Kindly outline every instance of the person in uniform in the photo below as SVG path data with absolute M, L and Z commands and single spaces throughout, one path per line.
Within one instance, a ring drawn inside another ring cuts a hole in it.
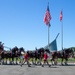
M 28 67 L 31 67 L 29 62 L 29 58 L 28 51 L 24 53 L 24 63 L 27 62 Z
M 43 62 L 42 67 L 44 67 L 44 65 L 46 62 L 49 67 L 51 66 L 48 62 L 48 56 L 46 50 L 44 53 Z

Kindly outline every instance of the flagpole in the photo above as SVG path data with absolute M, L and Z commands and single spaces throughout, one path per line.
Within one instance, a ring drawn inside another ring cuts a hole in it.
M 61 22 L 61 48 L 63 51 L 63 19 Z
M 63 51 L 63 20 L 62 18 L 61 22 L 61 48 Z M 63 8 L 62 11 L 61 10 L 62 14 L 61 12 L 62 17 L 63 18 Z
M 63 19 L 63 14 L 62 9 L 60 13 L 60 17 L 61 27 L 61 50 L 63 50 L 63 21 L 62 17 Z
M 49 22 L 48 29 L 48 49 L 50 50 L 49 46 L 50 40 L 50 31 L 49 33 L 50 29 L 49 26 L 50 28 L 50 24 Z
M 50 45 L 50 23 L 49 21 L 48 28 L 48 48 L 50 52 L 49 43 Z M 49 6 L 49 1 L 48 3 L 48 8 Z M 51 21 L 51 17 L 50 15 L 50 19 Z M 50 11 L 49 10 L 49 12 L 50 12 Z
M 50 34 L 49 30 L 50 32 L 49 26 L 50 28 L 50 23 L 51 17 L 49 7 L 49 1 L 48 4 L 46 12 L 44 19 L 45 24 L 48 26 L 48 49 L 50 50 L 49 46 L 50 42 Z

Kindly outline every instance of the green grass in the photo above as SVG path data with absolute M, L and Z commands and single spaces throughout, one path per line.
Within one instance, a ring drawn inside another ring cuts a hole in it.
M 69 58 L 68 62 L 75 62 L 75 58 Z
M 75 58 L 70 58 L 69 57 L 68 62 L 75 62 Z M 61 59 L 58 59 L 58 62 L 61 62 Z M 64 61 L 65 61 L 65 60 L 64 59 Z
M 70 58 L 69 57 L 68 62 L 75 62 L 75 58 Z M 62 62 L 61 61 L 60 57 L 58 60 L 58 63 Z M 31 62 L 32 61 L 32 57 L 29 61 Z M 16 61 L 16 58 L 14 58 L 14 61 Z M 51 62 L 50 58 L 48 61 Z M 18 60 L 19 61 L 20 61 L 19 57 Z M 3 59 L 6 60 L 6 59 L 7 58 Z M 7 59 L 8 61 L 10 60 L 8 59 Z M 33 62 L 35 60 L 34 58 Z M 39 61 L 38 58 L 37 61 Z M 43 59 L 42 60 L 43 62 Z M 64 59 L 64 61 L 65 61 L 65 60 Z

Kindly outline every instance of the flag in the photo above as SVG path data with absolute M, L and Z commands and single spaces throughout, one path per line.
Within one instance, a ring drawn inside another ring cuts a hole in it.
M 60 15 L 60 21 L 62 21 L 63 15 L 61 10 Z
M 44 18 L 44 23 L 47 25 L 51 24 L 50 23 L 51 18 L 52 18 L 50 14 L 49 5 L 50 4 L 48 4 L 46 12 Z
M 54 52 L 57 51 L 57 43 L 55 38 L 49 45 L 49 46 L 48 45 L 44 47 L 44 49 L 48 49 L 48 47 L 49 47 L 50 52 Z

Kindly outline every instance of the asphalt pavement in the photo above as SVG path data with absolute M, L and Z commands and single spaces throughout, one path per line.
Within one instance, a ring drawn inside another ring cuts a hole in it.
M 26 66 L 28 65 L 23 65 L 22 67 L 19 65 L 0 65 L 0 75 L 75 75 L 75 64 L 73 63 L 74 64 L 70 64 L 66 66 L 62 66 L 60 65 L 56 66 L 52 66 L 50 67 L 46 65 L 43 67 L 42 68 L 39 64 L 38 66 L 36 65 L 31 65 L 31 67 Z

